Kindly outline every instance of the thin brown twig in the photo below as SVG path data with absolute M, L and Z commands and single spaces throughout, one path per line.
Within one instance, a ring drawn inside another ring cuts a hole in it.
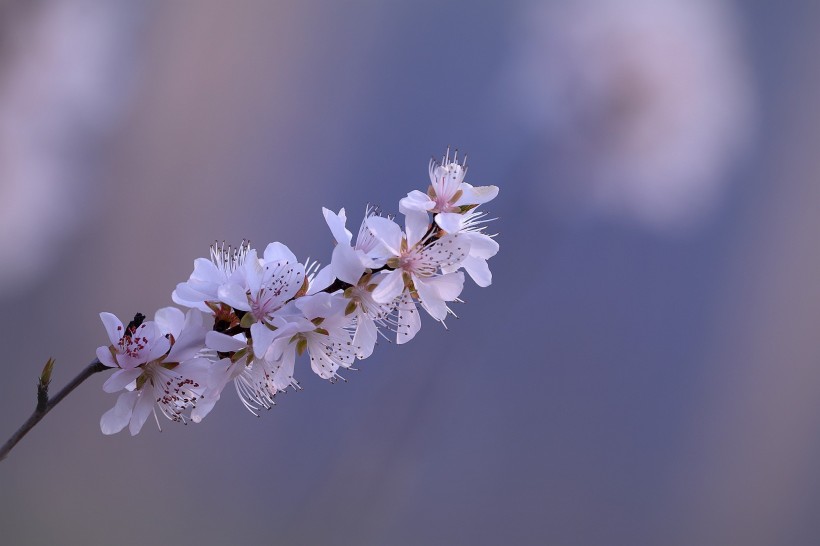
M 97 358 L 87 366 L 61 390 L 55 395 L 47 400 L 45 404 L 39 403 L 32 414 L 13 435 L 9 439 L 0 449 L 0 461 L 6 458 L 8 454 L 23 437 L 52 409 L 70 393 L 82 383 L 94 374 L 111 368 L 105 367 Z

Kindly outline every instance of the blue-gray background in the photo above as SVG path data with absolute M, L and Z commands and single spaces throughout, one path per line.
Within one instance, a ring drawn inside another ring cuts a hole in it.
M 688 222 L 652 217 L 645 206 L 583 205 L 588 190 L 564 191 L 568 179 L 581 189 L 589 172 L 618 187 L 596 142 L 567 144 L 549 116 L 529 119 L 528 75 L 555 65 L 528 65 L 538 42 L 529 25 L 542 7 L 536 2 L 271 2 L 35 3 L 0 1 L 0 114 L 0 161 L 0 210 L 19 219 L 4 225 L 0 303 L 0 436 L 8 436 L 32 410 L 36 375 L 47 357 L 56 357 L 55 388 L 71 378 L 106 340 L 97 313 L 149 313 L 170 303 L 170 292 L 214 240 L 284 241 L 299 256 L 326 260 L 333 246 L 319 207 L 346 208 L 355 219 L 368 201 L 393 211 L 406 191 L 426 188 L 426 159 L 452 143 L 470 154 L 469 182 L 499 185 L 502 193 L 490 206 L 502 251 L 491 262 L 495 282 L 486 290 L 469 283 L 448 332 L 427 320 L 416 340 L 402 347 L 382 343 L 346 384 L 328 385 L 302 369 L 304 392 L 286 395 L 274 409 L 254 419 L 228 390 L 214 412 L 199 426 L 147 425 L 139 436 L 102 436 L 97 420 L 116 398 L 101 391 L 102 373 L 81 386 L 21 442 L 0 467 L 0 541 L 4 544 L 671 544 L 818 544 L 820 538 L 820 241 L 819 4 L 754 1 L 733 7 L 722 32 L 737 32 L 726 54 L 748 96 L 718 95 L 718 112 L 748 99 L 745 122 L 715 129 L 744 144 L 704 177 L 721 190 Z M 12 200 L 28 187 L 31 201 Z

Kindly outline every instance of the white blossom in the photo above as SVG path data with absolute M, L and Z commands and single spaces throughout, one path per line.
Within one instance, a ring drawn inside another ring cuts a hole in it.
M 373 293 L 373 297 L 377 302 L 388 303 L 400 298 L 402 303 L 399 307 L 399 324 L 405 323 L 411 319 L 403 315 L 415 312 L 415 306 L 407 296 L 416 296 L 426 311 L 436 320 L 443 321 L 450 311 L 446 303 L 457 299 L 463 287 L 463 274 L 459 272 L 441 274 L 440 268 L 456 266 L 469 254 L 469 241 L 460 234 L 448 234 L 434 241 L 428 231 L 428 217 L 426 212 L 409 211 L 406 216 L 405 234 L 395 222 L 384 218 L 374 217 L 368 219 L 368 225 L 375 235 L 393 255 L 387 264 L 395 268 L 387 274 Z M 410 340 L 415 335 L 414 328 L 397 331 L 397 343 L 403 343 Z
M 128 427 L 132 434 L 138 433 L 152 412 L 159 426 L 158 413 L 173 421 L 198 423 L 215 407 L 227 385 L 232 383 L 243 405 L 252 413 L 271 408 L 278 393 L 299 388 L 297 362 L 306 352 L 313 373 L 332 382 L 342 379 L 339 372 L 372 355 L 378 336 L 393 331 L 399 344 L 411 340 L 421 328 L 418 303 L 435 319 L 442 322 L 451 311 L 447 303 L 458 301 L 464 282 L 463 268 L 480 287 L 492 282 L 487 261 L 499 251 L 497 242 L 485 232 L 486 215 L 475 208 L 495 197 L 499 189 L 493 186 L 474 187 L 464 182 L 465 165 L 447 154 L 441 162 L 430 165 L 431 188 L 427 195 L 412 191 L 399 205 L 405 216 L 405 229 L 369 205 L 355 238 L 347 228 L 345 208 L 336 213 L 323 208 L 324 217 L 336 243 L 329 265 L 317 273 L 317 262 L 300 263 L 286 245 L 278 242 L 270 243 L 261 255 L 244 240 L 237 248 L 215 243 L 208 258 L 195 259 L 193 273 L 171 293 L 174 303 L 190 308 L 186 313 L 170 306 L 159 310 L 151 321 L 139 314 L 126 327 L 113 313 L 100 314 L 111 344 L 97 348 L 98 361 L 114 371 L 102 387 L 107 392 L 120 394 L 114 406 L 101 417 L 101 430 L 110 435 Z
M 132 435 L 137 434 L 151 412 L 156 417 L 156 410 L 172 421 L 186 422 L 185 412 L 196 407 L 203 396 L 213 369 L 207 359 L 197 357 L 204 347 L 206 329 L 201 312 L 191 309 L 186 316 L 177 309 L 168 307 L 158 310 L 154 321 L 145 321 L 138 325 L 139 317 L 127 328 L 112 314 L 104 312 L 101 316 L 113 345 L 98 349 L 98 356 L 105 365 L 115 364 L 118 368 L 103 385 L 103 390 L 112 393 L 126 390 L 119 397 L 114 407 L 103 415 L 100 422 L 103 433 L 110 434 L 118 432 L 128 425 Z M 124 332 L 117 340 L 118 332 Z

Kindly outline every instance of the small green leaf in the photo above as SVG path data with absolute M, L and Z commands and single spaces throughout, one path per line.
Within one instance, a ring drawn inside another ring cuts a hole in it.
M 255 321 L 254 317 L 253 317 L 252 313 L 247 313 L 242 316 L 240 323 L 241 328 L 249 329 L 251 326 Z
M 53 358 L 49 358 L 44 367 L 40 376 L 39 383 L 41 388 L 47 388 L 51 381 L 52 374 L 55 361 Z

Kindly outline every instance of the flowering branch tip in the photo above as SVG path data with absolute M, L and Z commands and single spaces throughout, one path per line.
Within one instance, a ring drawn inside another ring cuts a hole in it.
M 321 209 L 335 245 L 329 262 L 324 268 L 310 258 L 301 263 L 285 244 L 274 242 L 259 250 L 245 240 L 235 247 L 217 242 L 212 245 L 208 257 L 196 259 L 189 280 L 178 284 L 171 294 L 172 301 L 188 311 L 172 307 L 159 309 L 151 320 L 139 312 L 126 324 L 109 312 L 99 314 L 109 341 L 96 349 L 97 359 L 53 398 L 47 395 L 55 360 L 49 358 L 39 378 L 37 410 L 0 452 L 0 458 L 61 399 L 91 375 L 107 369 L 112 372 L 103 385 L 104 392 L 119 394 L 114 406 L 100 417 L 102 433 L 113 434 L 127 428 L 135 436 L 152 414 L 159 426 L 159 415 L 177 423 L 199 422 L 211 412 L 226 386 L 232 382 L 242 404 L 254 415 L 275 405 L 274 398 L 290 389 L 298 392 L 297 361 L 306 360 L 315 374 L 333 383 L 348 381 L 338 372 L 358 369 L 354 364 L 371 356 L 379 337 L 401 345 L 413 339 L 421 329 L 421 310 L 443 326 L 453 303 L 460 303 L 466 275 L 481 288 L 493 282 L 487 262 L 500 248 L 493 235 L 486 234 L 487 214 L 477 209 L 497 196 L 497 186 L 473 186 L 466 182 L 466 154 L 459 163 L 458 150 L 451 157 L 449 148 L 440 161 L 432 159 L 428 166 L 429 183 L 425 191 L 413 190 L 398 202 L 404 225 L 369 204 L 356 231 L 348 230 L 346 210 Z

